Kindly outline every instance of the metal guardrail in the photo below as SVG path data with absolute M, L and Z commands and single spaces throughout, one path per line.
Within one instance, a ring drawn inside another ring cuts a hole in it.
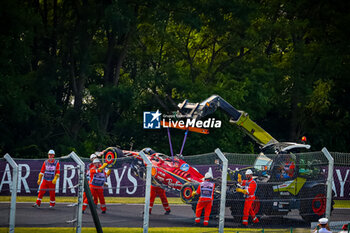
M 222 233 L 224 232 L 224 228 L 225 212 L 226 198 L 227 180 L 228 161 L 226 157 L 224 155 L 218 147 L 215 151 L 215 152 L 221 160 L 223 163 L 222 174 L 221 193 L 220 207 L 219 224 L 219 232 Z
M 14 233 L 15 231 L 15 225 L 16 205 L 17 190 L 18 184 L 18 166 L 17 164 L 8 153 L 4 157 L 13 169 L 13 174 L 11 192 L 12 192 L 11 197 L 10 213 L 9 224 L 9 231 L 10 233 Z
M 322 151 L 328 160 L 329 164 L 328 163 L 328 168 L 327 187 L 327 193 L 326 212 L 326 216 L 329 220 L 331 212 L 332 194 L 332 185 L 333 177 L 334 161 L 333 157 L 331 155 L 325 147 L 322 150 Z
M 82 215 L 83 197 L 84 189 L 85 169 L 85 165 L 84 163 L 75 152 L 71 152 L 69 155 L 70 159 L 71 158 L 78 164 L 79 168 L 78 179 L 79 179 L 78 184 L 79 184 L 78 189 L 78 199 L 77 218 L 77 222 L 76 233 L 81 233 L 82 229 Z
M 151 180 L 152 164 L 151 162 L 145 154 L 141 151 L 139 154 L 147 165 L 146 172 L 146 181 L 145 200 L 144 212 L 143 229 L 143 233 L 147 233 L 148 232 L 149 224 L 149 214 L 150 196 Z

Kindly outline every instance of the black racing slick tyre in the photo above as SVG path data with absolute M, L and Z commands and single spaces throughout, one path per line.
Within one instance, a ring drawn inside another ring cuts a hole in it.
M 185 183 L 181 189 L 180 192 L 180 197 L 183 202 L 187 204 L 191 204 L 191 203 L 195 197 L 196 196 L 192 196 L 192 193 L 197 190 L 198 184 L 192 183 Z
M 124 153 L 119 148 L 115 147 L 109 147 L 103 151 L 102 158 L 101 157 L 102 163 L 107 163 L 107 167 L 109 168 L 113 167 L 116 163 L 117 158 L 119 158 L 124 157 Z

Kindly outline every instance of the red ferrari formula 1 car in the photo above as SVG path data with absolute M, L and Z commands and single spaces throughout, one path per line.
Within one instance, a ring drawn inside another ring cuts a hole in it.
M 152 185 L 158 186 L 168 191 L 179 193 L 184 202 L 189 202 L 192 198 L 192 191 L 197 187 L 199 183 L 203 181 L 204 176 L 178 156 L 173 156 L 171 157 L 161 153 L 156 152 L 150 148 L 144 148 L 143 151 L 152 163 Z M 101 157 L 104 167 L 115 168 L 125 163 L 131 164 L 133 174 L 146 181 L 146 165 L 145 163 L 137 151 L 122 150 L 116 147 L 109 147 L 99 154 Z M 187 188 L 186 184 L 191 183 L 192 185 Z

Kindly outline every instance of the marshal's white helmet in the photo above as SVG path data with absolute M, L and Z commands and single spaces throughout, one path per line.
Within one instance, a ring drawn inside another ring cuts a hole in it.
M 94 160 L 93 159 L 97 158 L 96 154 L 91 154 L 90 156 L 90 160 Z
M 51 148 L 48 152 L 48 154 L 52 154 L 55 155 L 55 151 L 52 149 Z
M 100 163 L 100 160 L 97 158 L 96 157 L 93 161 L 93 163 Z
M 251 169 L 248 169 L 245 173 L 245 175 L 252 175 L 253 173 Z
M 213 178 L 211 173 L 208 172 L 206 173 L 204 178 L 206 179 L 210 179 Z

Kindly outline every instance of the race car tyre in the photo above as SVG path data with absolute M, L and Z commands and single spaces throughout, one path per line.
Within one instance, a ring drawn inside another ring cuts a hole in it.
M 187 204 L 190 204 L 194 198 L 195 196 L 192 196 L 193 191 L 196 191 L 198 184 L 192 183 L 185 183 L 181 189 L 180 192 L 180 197 L 183 202 Z M 195 195 L 197 196 L 199 195 Z
M 109 147 L 103 151 L 103 154 L 101 159 L 102 161 L 102 163 L 106 163 L 108 164 L 107 167 L 109 168 L 113 167 L 116 163 L 116 160 L 119 158 L 124 157 L 124 153 L 119 148 L 115 147 Z

